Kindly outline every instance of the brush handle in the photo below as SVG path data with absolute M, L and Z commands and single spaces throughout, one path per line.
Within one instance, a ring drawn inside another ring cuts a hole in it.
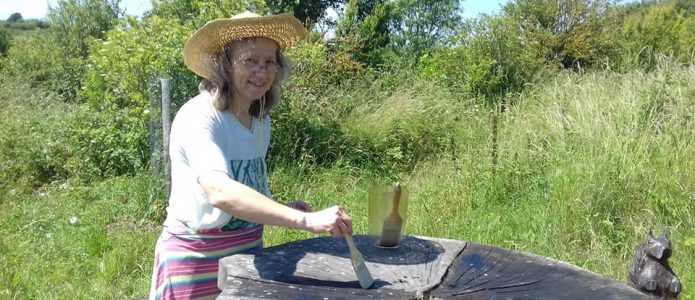
M 351 256 L 355 255 L 355 253 L 359 253 L 359 251 L 356 247 L 354 243 L 353 236 L 348 234 L 344 236 L 347 242 Z
M 384 221 L 390 223 L 402 223 L 403 220 L 399 213 L 399 209 L 401 197 L 401 187 L 400 183 L 397 183 L 397 184 L 394 191 L 393 201 L 393 205 L 392 209 L 390 213 Z

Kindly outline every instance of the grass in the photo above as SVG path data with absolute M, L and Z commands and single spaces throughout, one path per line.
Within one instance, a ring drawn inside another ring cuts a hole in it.
M 695 68 L 663 64 L 656 72 L 562 74 L 515 97 L 517 105 L 500 116 L 498 163 L 493 173 L 490 152 L 490 112 L 474 105 L 471 99 L 458 99 L 436 85 L 421 82 L 409 83 L 397 93 L 383 94 L 385 101 L 363 101 L 338 115 L 344 127 L 377 143 L 390 137 L 383 132 L 400 121 L 408 133 L 400 137 L 418 137 L 429 132 L 428 125 L 442 132 L 448 143 L 435 154 L 414 159 L 411 170 L 385 178 L 381 174 L 339 163 L 324 167 L 272 165 L 271 187 L 278 201 L 304 199 L 319 209 L 338 204 L 352 215 L 357 233 L 367 232 L 367 194 L 372 185 L 401 181 L 410 193 L 406 234 L 465 240 L 533 253 L 571 263 L 599 274 L 625 282 L 635 248 L 642 242 L 648 227 L 669 228 L 676 255 L 669 261 L 684 286 L 680 299 L 695 299 L 691 287 L 695 285 L 695 160 Z M 71 299 L 78 298 L 120 299 L 145 296 L 148 290 L 154 244 L 159 232 L 165 199 L 162 182 L 146 173 L 85 184 L 62 180 L 36 189 L 16 189 L 1 183 L 0 240 L 0 299 Z M 271 246 L 316 235 L 280 228 L 267 228 L 265 244 Z M 32 116 L 16 106 L 15 113 L 4 113 L 2 122 L 12 122 L 12 115 Z M 343 100 L 354 96 L 346 89 Z
M 5 190 L 2 213 L 0 213 L 3 255 L 1 261 L 0 299 L 121 299 L 137 295 L 144 295 L 144 289 L 149 283 L 149 274 L 152 269 L 153 246 L 161 228 L 151 221 L 153 209 L 161 210 L 164 202 L 161 190 L 161 181 L 143 176 L 138 176 L 131 178 L 116 178 L 88 186 L 73 186 L 67 182 L 54 186 L 48 186 L 28 195 Z

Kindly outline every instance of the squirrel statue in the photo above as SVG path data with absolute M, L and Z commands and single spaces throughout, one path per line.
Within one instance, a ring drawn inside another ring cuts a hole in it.
M 680 282 L 671 268 L 667 260 L 673 253 L 671 243 L 668 237 L 668 232 L 665 228 L 661 237 L 655 237 L 650 227 L 645 241 L 636 251 L 632 265 L 629 270 L 629 278 L 632 286 L 644 292 L 663 297 L 663 299 L 676 299 L 682 288 Z

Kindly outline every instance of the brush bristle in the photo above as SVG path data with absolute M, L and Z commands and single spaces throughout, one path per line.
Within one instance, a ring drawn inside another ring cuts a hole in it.
M 402 223 L 394 223 L 384 222 L 381 237 L 379 243 L 380 246 L 385 247 L 393 247 L 397 246 L 400 242 L 401 235 Z

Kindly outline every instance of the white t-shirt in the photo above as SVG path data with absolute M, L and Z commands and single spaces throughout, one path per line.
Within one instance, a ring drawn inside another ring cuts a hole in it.
M 248 186 L 270 198 L 267 169 L 265 159 L 270 139 L 270 117 L 260 120 L 253 117 L 251 130 L 243 126 L 230 111 L 220 111 L 214 107 L 211 94 L 203 92 L 183 105 L 177 113 L 172 124 L 170 139 L 171 177 L 171 192 L 167 209 L 167 220 L 165 224 L 173 224 L 177 221 L 183 222 L 192 230 L 220 228 L 224 230 L 235 230 L 255 226 L 255 224 L 237 219 L 211 205 L 198 181 L 198 177 L 204 172 L 213 171 L 221 171 L 227 173 L 231 178 Z

